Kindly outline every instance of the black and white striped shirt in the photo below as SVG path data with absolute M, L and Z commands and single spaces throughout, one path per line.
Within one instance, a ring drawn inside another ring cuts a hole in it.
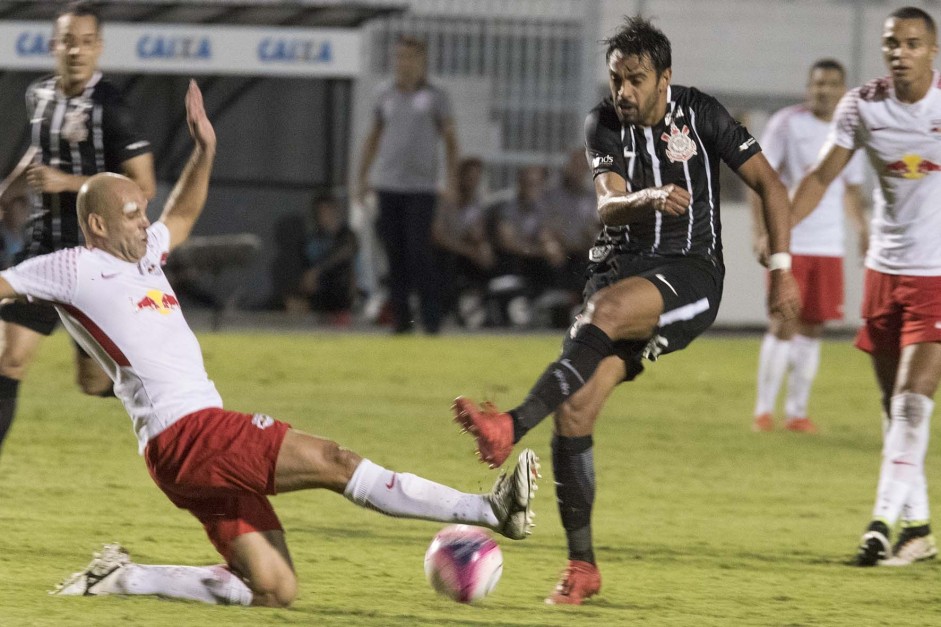
M 117 88 L 96 72 L 80 95 L 68 98 L 58 89 L 56 76 L 45 77 L 33 83 L 26 91 L 26 100 L 32 146 L 39 148 L 41 162 L 73 175 L 88 176 L 105 171 L 121 173 L 123 162 L 151 151 L 151 144 L 138 132 L 129 108 Z M 35 194 L 33 210 L 28 229 L 25 256 L 30 257 L 83 243 L 76 213 L 76 193 Z
M 692 210 L 681 216 L 670 216 L 651 210 L 648 215 L 626 226 L 604 228 L 596 243 L 600 249 L 654 256 L 696 256 L 711 260 L 722 268 L 721 227 L 719 205 L 719 160 L 736 170 L 761 149 L 745 127 L 738 123 L 716 99 L 693 88 L 669 86 L 666 117 L 654 126 L 622 125 L 610 95 L 591 111 L 585 123 L 587 157 L 595 176 L 609 171 L 625 178 L 629 192 L 673 183 L 686 189 L 692 197 Z

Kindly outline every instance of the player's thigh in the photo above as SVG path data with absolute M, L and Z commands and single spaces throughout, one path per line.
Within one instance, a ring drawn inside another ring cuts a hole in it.
M 924 342 L 905 346 L 902 350 L 895 385 L 894 393 L 912 392 L 926 396 L 933 397 L 941 380 L 941 342 Z
M 324 488 L 342 493 L 362 458 L 355 453 L 338 445 L 336 442 L 291 429 L 285 435 L 278 455 L 275 473 L 275 486 L 278 493 L 303 489 Z
M 0 358 L 0 375 L 16 379 L 22 379 L 37 354 L 40 344 L 46 336 L 34 330 L 16 323 L 8 322 L 4 326 L 4 346 Z
M 592 434 L 598 416 L 606 401 L 615 387 L 625 379 L 627 372 L 625 363 L 620 357 L 612 356 L 603 360 L 587 383 L 561 405 L 556 412 L 554 417 L 556 434 L 568 437 L 578 437 Z
M 589 301 L 585 312 L 587 320 L 604 331 L 613 340 L 638 340 L 650 337 L 664 309 L 664 302 L 660 292 L 654 284 L 646 278 L 634 276 L 622 279 L 596 292 Z
M 282 530 L 269 531 L 244 533 L 233 539 L 230 545 L 229 564 L 233 571 L 246 580 L 254 595 L 253 604 L 274 607 L 286 607 L 292 603 L 297 594 L 297 582 L 292 560 Z

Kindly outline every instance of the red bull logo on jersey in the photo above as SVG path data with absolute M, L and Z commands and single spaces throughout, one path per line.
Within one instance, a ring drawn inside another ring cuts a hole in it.
M 149 290 L 144 297 L 134 303 L 136 311 L 148 310 L 155 311 L 163 315 L 169 314 L 175 309 L 179 309 L 179 301 L 173 294 L 165 293 L 159 290 Z
M 890 176 L 909 179 L 920 179 L 932 172 L 936 172 L 941 171 L 941 165 L 929 160 L 914 154 L 909 154 L 904 156 L 899 160 L 886 164 L 886 174 Z

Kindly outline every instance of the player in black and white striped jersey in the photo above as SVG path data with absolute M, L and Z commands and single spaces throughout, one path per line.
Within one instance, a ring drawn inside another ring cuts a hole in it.
M 64 8 L 55 21 L 51 45 L 57 73 L 34 82 L 26 91 L 31 146 L 12 173 L 0 185 L 0 200 L 18 179 L 25 178 L 33 192 L 33 210 L 28 229 L 26 248 L 17 261 L 83 243 L 75 211 L 77 191 L 90 176 L 105 171 L 124 174 L 137 183 L 149 199 L 155 193 L 155 175 L 150 143 L 137 130 L 131 112 L 119 90 L 101 75 L 97 65 L 103 48 L 100 15 L 91 4 L 76 2 Z M 33 360 L 42 339 L 53 331 L 59 320 L 55 310 L 49 305 L 14 301 L 0 308 L 0 316 L 5 322 L 5 341 L 0 360 L 0 446 L 14 417 L 19 384 Z M 111 381 L 92 359 L 76 347 L 79 387 L 88 394 L 108 396 L 111 392 Z
M 752 136 L 716 100 L 696 89 L 671 85 L 671 44 L 665 35 L 644 18 L 633 17 L 607 43 L 610 95 L 590 113 L 585 123 L 587 155 L 593 170 L 598 210 L 604 229 L 590 255 L 593 265 L 585 292 L 585 308 L 565 339 L 559 360 L 549 365 L 522 403 L 507 413 L 486 405 L 480 409 L 462 396 L 455 400 L 455 419 L 476 437 L 480 459 L 494 467 L 504 463 L 516 442 L 551 413 L 556 414 L 552 450 L 557 499 L 568 542 L 569 565 L 546 603 L 578 605 L 601 590 L 601 577 L 594 555 L 591 522 L 595 491 L 593 451 L 593 428 L 603 405 L 616 386 L 643 371 L 642 360 L 683 349 L 712 323 L 718 310 L 724 276 L 719 209 L 719 160 L 724 162 L 761 197 L 769 236 L 769 308 L 773 316 L 791 320 L 800 310 L 798 287 L 790 272 L 788 199 L 786 190 Z

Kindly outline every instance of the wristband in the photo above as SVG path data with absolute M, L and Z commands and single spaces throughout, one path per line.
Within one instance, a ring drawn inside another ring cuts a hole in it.
M 768 267 L 769 271 L 785 270 L 790 272 L 792 265 L 792 258 L 789 252 L 779 252 L 771 255 L 768 259 Z

